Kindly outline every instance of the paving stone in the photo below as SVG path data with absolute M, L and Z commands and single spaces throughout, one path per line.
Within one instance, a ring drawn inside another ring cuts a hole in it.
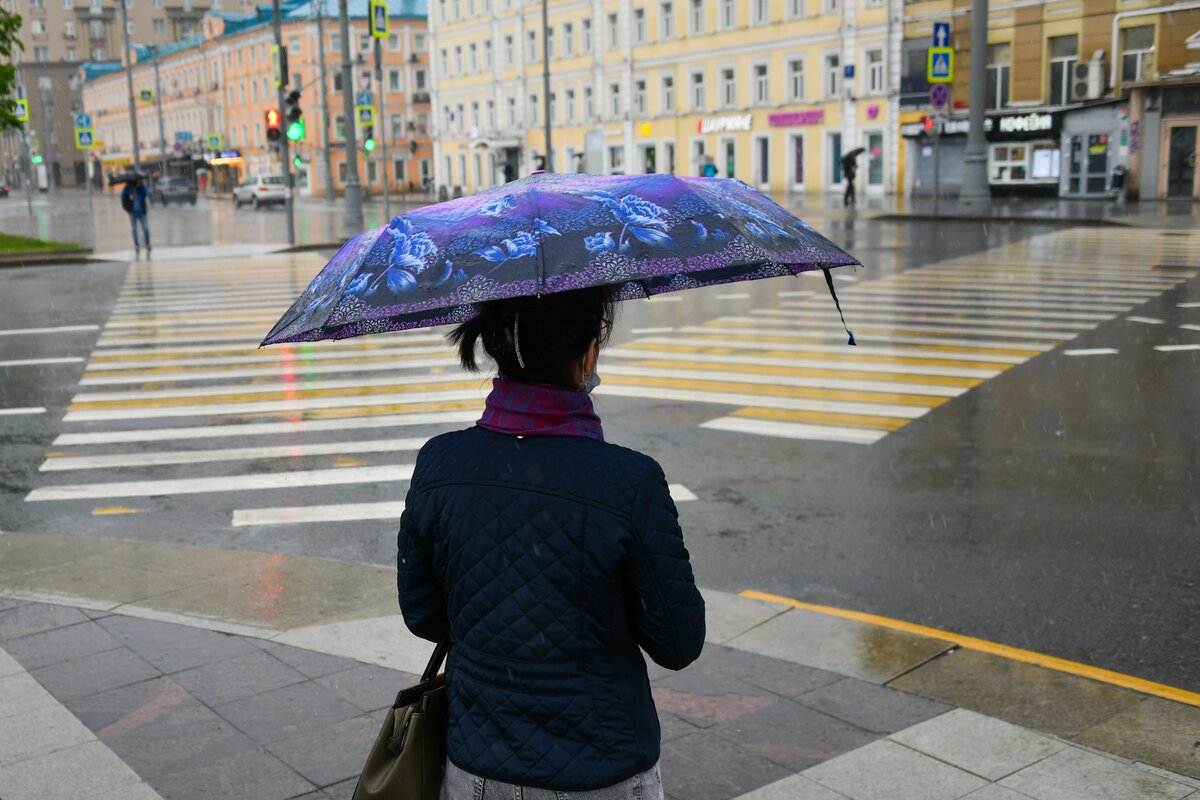
M 1140 703 L 1144 696 L 1132 691 L 976 651 L 957 650 L 933 661 L 890 683 L 892 687 L 999 718 L 1021 726 L 1069 738 Z
M 0 611 L 1 611 L 16 607 L 27 603 L 27 601 L 15 598 L 0 596 Z
M 17 660 L 11 657 L 4 649 L 0 648 L 0 677 L 5 677 L 16 674 L 24 674 L 26 671 Z
M 129 649 L 122 647 L 90 655 L 37 670 L 31 673 L 57 700 L 64 702 L 157 677 L 160 672 Z
M 123 787 L 135 787 L 142 780 L 106 747 L 101 743 L 93 740 L 86 743 L 0 768 L 0 786 L 4 788 L 3 800 L 48 800 L 52 798 L 86 798 L 101 792 L 107 792 L 118 797 L 124 797 L 118 790 Z
M 991 784 L 976 791 L 964 796 L 961 800 L 1030 800 L 1027 795 L 1020 794 L 997 784 Z
M 874 741 L 878 736 L 788 700 L 781 699 L 770 706 L 754 713 L 718 724 L 712 730 L 735 747 L 769 760 L 793 772 L 798 772 Z
M 353 800 L 353 795 L 357 785 L 357 777 L 323 789 L 327 796 L 332 800 Z
M 978 777 L 884 739 L 812 768 L 804 773 L 807 777 L 854 800 L 953 800 L 981 787 L 987 782 Z
M 363 711 L 370 712 L 385 708 L 390 708 L 400 690 L 416 684 L 420 677 L 410 674 L 371 665 L 360 665 L 317 679 L 316 683 L 331 689 L 344 699 L 354 704 Z
M 248 654 L 175 673 L 172 677 L 176 682 L 199 700 L 209 706 L 216 706 L 308 680 L 303 674 L 258 648 Z
M 660 742 L 664 743 L 702 730 L 704 726 L 699 726 L 680 716 L 664 711 L 660 708 L 658 712 L 660 727 Z
M 1180 800 L 1193 792 L 1193 787 L 1155 775 L 1126 763 L 1073 747 L 1069 747 L 1056 754 L 1003 779 L 1000 784 L 1037 800 Z
M 5 643 L 5 649 L 20 662 L 25 669 L 32 670 L 95 653 L 120 647 L 121 643 L 96 623 L 88 621 L 34 634 L 10 640 Z
M 985 778 L 996 781 L 1061 750 L 1068 745 L 1003 721 L 962 709 L 956 710 L 893 735 L 892 740 Z
M 360 774 L 372 745 L 378 735 L 383 722 L 382 715 L 357 717 L 330 725 L 318 727 L 315 721 L 312 728 L 285 740 L 267 745 L 267 749 L 297 772 L 316 786 L 328 786 L 355 777 Z
M 187 692 L 170 678 L 160 677 L 67 701 L 66 706 L 81 722 L 94 732 L 102 731 L 112 726 L 128 727 L 149 715 L 166 713 L 172 706 L 186 702 L 191 699 Z
M 723 643 L 756 627 L 769 619 L 789 610 L 786 606 L 743 597 L 733 594 L 705 589 L 701 589 L 705 607 L 706 640 L 715 643 Z
M 217 761 L 191 766 L 172 775 L 169 781 L 159 781 L 164 800 L 280 800 L 285 800 L 312 792 L 316 787 L 265 750 L 257 749 L 238 752 Z
M 735 800 L 846 800 L 846 797 L 811 780 L 802 775 L 793 775 L 740 796 Z
M 877 683 L 885 683 L 909 671 L 950 648 L 950 643 L 853 621 L 796 609 L 792 609 L 729 641 L 730 646 L 816 668 Z
M 28 603 L 0 611 L 0 642 L 87 621 L 88 617 L 79 610 L 63 606 L 49 605 L 37 603 Z
M 118 615 L 114 615 L 97 623 L 165 674 L 169 674 L 254 652 L 256 647 L 238 637 L 199 628 Z
M 868 682 L 848 678 L 805 694 L 798 698 L 798 702 L 866 730 L 881 733 L 892 733 L 932 718 L 949 711 L 950 706 Z
M 219 714 L 256 741 L 264 745 L 272 744 L 309 731 L 315 725 L 327 725 L 362 715 L 362 711 L 332 690 L 310 681 L 302 684 L 297 684 L 217 707 Z
M 1200 779 L 1200 708 L 1151 697 L 1128 710 L 1082 732 L 1075 740 L 1080 743 Z
M 652 682 L 657 686 L 664 686 L 689 691 L 715 694 L 733 692 L 754 695 L 768 693 L 794 698 L 815 689 L 841 680 L 842 676 L 829 672 L 762 655 L 716 645 L 707 645 L 698 660 L 681 672 L 670 672 Z
M 776 703 L 785 701 L 769 694 L 751 695 L 730 692 L 722 694 L 707 694 L 681 691 L 667 687 L 660 686 L 651 688 L 656 708 L 679 716 L 696 726 L 703 728 L 712 727 L 720 722 L 734 720 L 770 706 Z
M 162 800 L 161 796 L 149 784 L 143 783 L 123 786 L 95 795 L 89 795 L 85 800 Z
M 317 678 L 357 666 L 359 662 L 349 659 L 267 641 L 252 640 L 252 643 L 310 678 Z
M 787 776 L 791 772 L 764 758 L 731 746 L 729 741 L 710 731 L 700 732 L 662 744 L 661 767 L 664 790 L 673 797 L 689 800 L 726 800 Z
M 10 765 L 22 760 L 92 741 L 92 734 L 69 711 L 45 697 L 39 708 L 5 718 L 3 722 L 3 734 L 0 738 L 0 765 Z
M 39 709 L 50 703 L 56 703 L 36 680 L 25 672 L 19 672 L 0 678 L 0 725 L 7 718 Z

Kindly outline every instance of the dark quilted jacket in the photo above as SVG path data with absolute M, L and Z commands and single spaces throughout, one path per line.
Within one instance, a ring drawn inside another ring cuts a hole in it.
M 614 445 L 579 437 L 516 437 L 476 428 L 435 437 L 419 451 L 398 538 L 398 589 L 405 623 L 416 635 L 435 642 L 450 631 L 452 642 L 446 670 L 449 704 L 448 755 L 457 766 L 477 775 L 519 785 L 563 791 L 582 791 L 610 786 L 654 765 L 659 758 L 660 730 L 639 645 L 658 665 L 680 670 L 699 656 L 705 635 L 704 612 L 663 472 L 650 457 Z

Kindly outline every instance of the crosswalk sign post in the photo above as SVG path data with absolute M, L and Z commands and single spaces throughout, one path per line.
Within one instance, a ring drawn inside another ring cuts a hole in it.
M 375 105 L 356 105 L 356 118 L 359 126 L 364 126 L 373 125 L 375 121 Z
M 28 122 L 30 118 L 28 100 L 25 99 L 13 100 L 12 107 L 13 115 L 18 122 Z
M 954 49 L 947 47 L 932 47 L 928 50 L 927 73 L 927 81 L 932 84 L 953 82 L 954 74 Z
M 91 150 L 94 146 L 94 130 L 90 127 L 86 128 L 75 128 L 75 145 L 77 150 Z
M 389 28 L 388 6 L 386 0 L 370 0 L 370 29 L 371 35 L 375 38 L 387 38 L 389 34 L 388 26 Z

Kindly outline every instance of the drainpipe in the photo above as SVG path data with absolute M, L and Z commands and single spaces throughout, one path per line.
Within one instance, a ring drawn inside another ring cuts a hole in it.
M 1200 8 L 1200 2 L 1184 2 L 1165 7 L 1144 9 L 1117 13 L 1113 16 L 1112 27 L 1111 50 L 1111 63 L 1109 89 L 1116 89 L 1118 81 L 1118 61 L 1117 54 L 1120 23 L 1123 19 L 1136 17 L 1169 13 Z

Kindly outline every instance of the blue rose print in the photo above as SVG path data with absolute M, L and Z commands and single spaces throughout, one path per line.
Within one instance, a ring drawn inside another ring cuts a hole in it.
M 584 243 L 589 252 L 593 254 L 614 250 L 616 246 L 611 233 L 607 232 L 601 232 L 585 237 Z
M 623 227 L 616 238 L 617 248 L 625 252 L 629 246 L 628 235 L 643 243 L 654 245 L 668 245 L 673 243 L 672 238 L 665 233 L 666 222 L 660 218 L 667 213 L 666 210 L 652 202 L 631 194 L 618 199 L 615 195 L 607 192 L 598 192 L 584 196 L 588 199 L 603 204 Z
M 436 256 L 437 247 L 425 232 L 415 232 L 410 222 L 405 217 L 396 217 L 386 230 L 393 240 L 393 248 L 389 257 L 389 269 L 406 269 L 418 274 L 424 270 L 426 256 Z
M 514 196 L 510 194 L 487 200 L 480 208 L 480 213 L 484 215 L 498 218 L 504 216 L 508 211 L 516 208 L 517 204 Z
M 535 237 L 530 232 L 522 231 L 510 239 L 502 240 L 501 246 L 489 245 L 473 252 L 489 261 L 496 263 L 500 263 L 519 258 L 536 255 L 537 251 L 537 243 Z
M 538 232 L 544 235 L 552 235 L 561 236 L 561 232 L 540 218 L 534 218 L 534 225 Z

